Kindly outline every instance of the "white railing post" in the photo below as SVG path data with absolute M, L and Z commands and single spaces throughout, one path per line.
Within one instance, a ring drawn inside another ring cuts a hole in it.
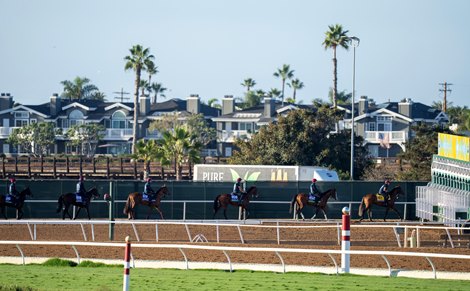
M 343 215 L 342 216 L 342 235 L 341 264 L 341 268 L 344 273 L 349 273 L 350 271 L 350 254 L 345 252 L 350 250 L 350 221 L 349 208 L 345 206 L 342 210 Z
M 123 291 L 128 291 L 130 286 L 130 261 L 131 249 L 131 245 L 129 236 L 128 235 L 125 239 L 126 245 L 125 249 L 124 268 L 123 288 Z

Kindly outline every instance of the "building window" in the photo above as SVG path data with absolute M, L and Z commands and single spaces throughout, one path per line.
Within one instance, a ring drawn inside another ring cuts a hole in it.
M 18 111 L 14 113 L 15 117 L 15 118 L 22 119 L 28 119 L 29 117 L 29 112 L 25 111 Z
M 111 127 L 117 129 L 125 129 L 127 124 L 126 119 L 126 117 L 124 113 L 120 111 L 117 111 L 113 114 L 112 119 Z
M 377 116 L 377 130 L 380 131 L 392 131 L 392 116 Z
M 28 119 L 15 119 L 15 127 L 20 127 L 27 126 L 28 124 Z
M 239 124 L 239 130 L 242 130 L 251 131 L 249 132 L 253 131 L 253 123 L 241 122 Z
M 376 131 L 376 123 L 374 122 L 369 122 L 368 125 L 368 129 L 366 130 L 371 131 Z
M 68 120 L 64 120 L 64 125 L 63 123 L 64 128 L 69 128 L 76 125 L 80 125 L 84 123 L 84 117 L 83 113 L 79 110 L 74 110 L 69 114 L 69 118 Z

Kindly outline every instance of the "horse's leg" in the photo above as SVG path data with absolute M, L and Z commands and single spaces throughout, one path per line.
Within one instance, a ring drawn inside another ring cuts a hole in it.
M 386 218 L 388 214 L 390 208 L 387 206 L 386 209 L 384 217 L 384 221 L 386 221 Z
M 78 210 L 75 215 L 73 219 L 75 220 L 78 216 L 79 212 L 80 214 L 81 208 L 82 207 L 78 207 Z
M 325 221 L 326 220 L 328 220 L 326 212 L 323 208 L 320 208 L 323 213 Z
M 90 214 L 89 211 L 89 206 L 86 206 L 85 208 L 87 213 L 88 219 L 91 220 Z
M 23 212 L 21 208 L 17 208 L 17 220 L 20 220 L 23 216 L 24 213 Z
M 372 221 L 372 212 L 371 207 L 370 205 L 367 209 L 368 216 L 370 221 Z
M 313 216 L 312 216 L 311 220 L 315 219 L 318 213 L 318 207 L 313 206 L 315 207 L 315 211 Z
M 7 207 L 3 206 L 1 207 L 1 211 L 3 215 L 3 216 L 7 221 L 8 219 L 6 213 L 6 209 L 5 208 Z
M 227 217 L 226 210 L 227 212 L 227 208 L 225 205 L 224 209 L 223 214 L 224 212 L 224 216 L 227 221 L 228 218 Z
M 398 215 L 401 221 L 403 221 L 403 218 L 397 209 L 393 206 L 391 209 Z
M 148 210 L 146 219 L 150 219 L 151 213 L 153 208 L 154 208 L 156 207 L 149 204 L 149 209 Z
M 161 219 L 163 220 L 164 219 L 163 214 L 159 207 L 155 207 L 155 208 L 160 215 Z

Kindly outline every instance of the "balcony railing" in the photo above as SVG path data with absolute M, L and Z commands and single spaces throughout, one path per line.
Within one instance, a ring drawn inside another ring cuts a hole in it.
M 246 130 L 223 130 L 221 135 L 219 139 L 220 142 L 234 142 L 236 138 L 237 139 L 243 139 L 245 138 L 250 139 L 252 135 L 252 133 Z
M 122 138 L 124 139 L 132 137 L 133 130 L 131 129 L 119 129 L 109 128 L 105 130 L 104 135 L 105 133 L 104 139 L 117 139 Z
M 389 144 L 390 143 L 402 143 L 406 142 L 408 138 L 407 136 L 407 132 L 405 131 L 366 131 L 365 134 L 365 139 L 367 142 L 378 143 L 388 139 Z

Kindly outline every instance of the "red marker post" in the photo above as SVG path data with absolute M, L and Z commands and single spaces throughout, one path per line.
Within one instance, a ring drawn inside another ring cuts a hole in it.
M 343 207 L 342 212 L 343 213 L 342 218 L 342 245 L 341 264 L 341 268 L 344 273 L 349 273 L 350 271 L 350 253 L 346 254 L 345 251 L 349 251 L 350 249 L 350 214 L 349 216 L 350 211 L 348 207 Z
M 130 261 L 131 249 L 131 245 L 129 236 L 128 235 L 125 239 L 126 243 L 125 251 L 124 270 L 123 289 L 123 291 L 127 291 L 129 290 L 130 280 Z

